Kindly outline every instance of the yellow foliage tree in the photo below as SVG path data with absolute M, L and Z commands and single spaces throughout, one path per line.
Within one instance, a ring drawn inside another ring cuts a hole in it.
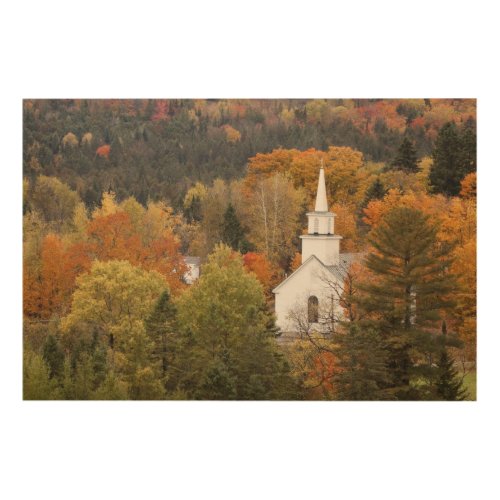
M 362 169 L 363 163 L 362 153 L 348 147 L 338 147 L 330 146 L 326 152 L 314 149 L 310 149 L 306 151 L 278 149 L 266 154 L 259 154 L 249 159 L 246 183 L 249 188 L 256 184 L 257 180 L 262 177 L 268 177 L 277 173 L 288 175 L 296 188 L 304 188 L 309 202 L 309 207 L 313 205 L 316 194 L 319 168 L 323 164 L 325 171 L 326 183 L 330 202 L 349 203 L 360 203 L 364 197 L 363 182 L 366 175 Z
M 81 143 L 83 145 L 90 145 L 92 142 L 93 137 L 92 133 L 88 132 L 82 136 Z
M 231 143 L 239 142 L 241 139 L 241 133 L 236 129 L 230 125 L 225 125 L 222 127 L 226 135 L 226 140 Z
M 95 208 L 92 214 L 92 218 L 94 219 L 98 217 L 102 217 L 110 215 L 115 213 L 120 209 L 116 201 L 116 194 L 112 191 L 104 191 L 102 196 L 101 203 L 101 207 Z
M 62 143 L 64 147 L 74 147 L 78 146 L 79 142 L 76 136 L 76 135 L 71 132 L 69 132 L 62 138 Z
M 119 207 L 120 210 L 125 212 L 129 215 L 132 225 L 137 232 L 141 231 L 144 216 L 146 211 L 142 205 L 132 196 L 131 196 L 122 201 Z

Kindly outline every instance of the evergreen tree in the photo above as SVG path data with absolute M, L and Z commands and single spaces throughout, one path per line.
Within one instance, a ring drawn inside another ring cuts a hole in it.
M 433 163 L 429 175 L 430 182 L 435 192 L 444 194 L 450 196 L 457 196 L 461 190 L 460 182 L 467 174 L 476 170 L 476 136 L 471 123 L 467 124 L 462 133 L 459 132 L 455 123 L 451 122 L 444 125 L 439 132 L 432 155 Z
M 459 379 L 458 372 L 454 367 L 453 361 L 449 355 L 446 345 L 447 326 L 445 320 L 442 321 L 441 350 L 437 365 L 437 374 L 435 386 L 435 393 L 434 398 L 442 400 L 452 400 L 452 401 L 465 399 L 466 391 L 462 386 L 462 380 Z
M 452 277 L 444 272 L 450 263 L 445 256 L 445 250 L 437 248 L 436 239 L 437 229 L 421 211 L 412 208 L 398 207 L 389 212 L 368 238 L 373 248 L 366 259 L 366 264 L 375 277 L 368 283 L 360 283 L 359 288 L 362 293 L 356 299 L 359 306 L 367 315 L 366 323 L 376 328 L 381 334 L 389 354 L 387 364 L 391 374 L 391 381 L 389 385 L 399 399 L 420 398 L 418 387 L 410 386 L 412 374 L 415 380 L 429 376 L 428 366 L 421 362 L 437 349 L 435 338 L 428 330 L 439 320 L 439 312 L 453 306 L 445 297 L 452 291 L 454 285 Z
M 195 195 L 187 206 L 184 210 L 184 214 L 186 218 L 189 223 L 196 222 L 200 222 L 202 218 L 202 214 L 201 203 L 200 197 Z
M 156 303 L 152 312 L 145 321 L 146 331 L 150 338 L 153 344 L 151 357 L 154 361 L 158 361 L 161 366 L 162 377 L 165 378 L 170 364 L 175 356 L 175 339 L 173 338 L 176 332 L 176 308 L 171 299 L 168 291 L 164 291 L 161 295 Z
M 372 200 L 376 200 L 383 199 L 386 193 L 385 187 L 378 176 L 375 181 L 369 187 L 366 192 L 364 206 L 365 206 Z
M 462 155 L 461 168 L 462 169 L 461 176 L 462 179 L 469 173 L 477 171 L 477 139 L 473 121 L 467 121 L 463 129 L 461 135 L 461 151 Z
M 194 399 L 209 400 L 233 400 L 237 399 L 237 381 L 233 370 L 229 369 L 227 361 L 222 357 L 217 357 L 213 362 L 208 365 L 202 377 L 199 385 L 195 392 Z
M 222 232 L 222 241 L 234 250 L 239 251 L 241 247 L 244 240 L 244 232 L 240 223 L 237 217 L 236 212 L 234 208 L 230 202 L 224 214 L 224 218 Z
M 466 395 L 466 391 L 463 387 L 457 371 L 454 366 L 454 362 L 449 355 L 446 347 L 443 347 L 437 365 L 437 372 L 436 391 L 437 399 L 451 401 L 464 400 Z
M 392 166 L 403 171 L 407 173 L 415 173 L 418 171 L 417 156 L 416 150 L 413 143 L 405 136 L 399 148 L 396 156 L 392 162 Z
M 47 364 L 49 368 L 50 378 L 59 377 L 63 373 L 64 361 L 65 356 L 63 351 L 56 339 L 53 335 L 49 335 L 47 338 L 43 348 L 43 359 Z
M 346 333 L 339 334 L 334 338 L 335 346 L 333 350 L 336 360 L 335 365 L 338 370 L 333 377 L 335 398 L 341 400 L 378 400 L 391 399 L 391 395 L 387 388 L 390 378 L 386 364 L 387 354 L 383 347 L 382 340 L 379 333 L 369 328 L 364 329 L 352 323 Z

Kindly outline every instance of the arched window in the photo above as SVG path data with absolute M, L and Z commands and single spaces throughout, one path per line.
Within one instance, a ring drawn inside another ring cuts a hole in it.
M 315 296 L 310 296 L 308 300 L 308 319 L 309 323 L 318 323 L 319 319 L 319 305 L 318 298 Z
M 318 234 L 319 230 L 319 220 L 320 219 L 316 218 L 314 220 L 314 234 Z

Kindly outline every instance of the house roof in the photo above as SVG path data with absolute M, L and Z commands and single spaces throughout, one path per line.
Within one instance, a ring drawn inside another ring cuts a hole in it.
M 191 264 L 197 266 L 201 265 L 200 264 L 200 257 L 190 256 L 184 256 L 184 260 L 186 264 Z

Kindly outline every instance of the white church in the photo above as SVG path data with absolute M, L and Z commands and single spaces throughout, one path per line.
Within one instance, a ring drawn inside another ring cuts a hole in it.
M 343 237 L 334 233 L 334 221 L 336 215 L 328 210 L 324 169 L 320 168 L 315 210 L 306 214 L 308 218 L 308 229 L 307 234 L 302 235 L 302 263 L 298 268 L 274 289 L 276 322 L 282 337 L 295 337 L 299 334 L 316 332 L 324 334 L 335 331 L 335 323 L 343 314 L 339 302 L 343 287 L 346 273 L 351 263 L 358 258 L 361 254 L 340 253 L 340 241 Z

